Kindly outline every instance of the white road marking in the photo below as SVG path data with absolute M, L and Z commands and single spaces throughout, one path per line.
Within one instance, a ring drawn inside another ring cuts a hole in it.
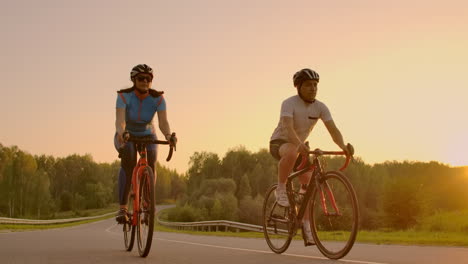
M 179 243 L 201 246 L 209 247 L 226 249 L 242 251 L 259 253 L 274 254 L 273 252 L 260 250 L 247 249 L 243 248 L 239 248 L 220 246 L 215 245 L 205 244 L 190 242 L 173 240 L 158 238 L 153 238 L 157 240 Z M 284 253 L 280 255 L 282 255 L 296 257 L 314 259 L 324 260 L 328 260 L 328 258 L 322 257 L 310 256 L 304 255 L 290 254 Z M 341 259 L 340 262 L 356 263 L 369 264 L 385 264 L 387 263 L 375 262 L 366 261 L 354 260 L 345 260 Z
M 107 232 L 113 235 L 114 235 L 114 239 L 116 235 L 117 236 L 119 236 L 121 238 L 124 236 L 120 233 L 124 231 L 117 232 L 119 233 L 113 232 L 110 230 L 113 229 L 119 226 L 117 223 L 112 225 L 106 229 L 104 230 Z
M 198 243 L 192 242 L 173 240 L 160 238 L 153 238 L 153 240 L 157 240 L 177 243 L 188 244 L 192 245 L 209 247 L 225 249 L 242 251 L 269 254 L 274 254 L 274 253 L 270 251 L 258 250 L 242 248 L 228 247 L 215 245 Z M 280 255 L 282 255 L 296 257 L 314 259 L 324 260 L 328 260 L 328 258 L 324 257 L 311 256 L 305 255 L 301 255 L 284 253 Z M 345 260 L 341 259 L 340 262 L 350 263 L 371 264 L 385 264 L 387 263 L 377 262 L 366 261 L 354 260 Z M 110 230 L 115 228 L 119 226 L 118 224 L 114 224 L 106 229 L 105 231 L 114 235 L 120 235 L 117 233 Z

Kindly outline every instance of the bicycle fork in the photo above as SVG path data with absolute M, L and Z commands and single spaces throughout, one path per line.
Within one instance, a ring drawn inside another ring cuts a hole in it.
M 321 206 L 326 217 L 327 216 L 341 216 L 340 210 L 339 209 L 336 203 L 336 201 L 332 191 L 327 181 L 325 179 L 321 184 L 320 181 L 317 176 L 315 180 L 316 187 L 318 191 L 320 194 Z M 327 202 L 327 197 L 335 212 L 333 213 L 332 213 L 328 211 Z
M 132 225 L 136 226 L 137 224 L 137 217 L 140 213 L 141 210 L 140 205 L 140 190 L 141 178 L 138 178 L 142 176 L 142 174 L 140 170 L 145 167 L 140 166 L 142 165 L 136 164 L 138 165 L 134 168 L 132 180 L 132 185 L 134 198 L 133 203 L 133 210 Z

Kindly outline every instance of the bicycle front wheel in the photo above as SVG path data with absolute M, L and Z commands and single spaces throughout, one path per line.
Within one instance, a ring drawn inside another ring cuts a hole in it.
M 294 222 L 295 220 L 290 211 L 290 207 L 283 207 L 277 204 L 276 199 L 275 192 L 277 188 L 277 183 L 269 188 L 265 197 L 263 208 L 263 228 L 264 236 L 268 245 L 273 252 L 280 254 L 287 250 L 291 242 L 293 235 Z
M 139 253 L 141 257 L 146 257 L 150 250 L 152 242 L 153 236 L 154 224 L 155 208 L 154 185 L 154 175 L 152 170 L 149 166 L 142 170 L 140 179 L 139 204 L 139 211 L 137 215 L 137 233 L 138 247 Z
M 128 202 L 128 212 L 127 210 L 128 218 L 130 220 L 126 221 L 123 225 L 124 241 L 125 248 L 127 251 L 131 251 L 133 247 L 135 238 L 135 226 L 132 225 L 132 221 L 133 217 L 135 217 L 133 205 L 134 201 L 134 195 L 131 186 Z
M 350 182 L 346 176 L 340 172 L 336 171 L 331 171 L 319 176 L 319 182 L 320 186 L 316 186 L 312 195 L 311 206 L 309 207 L 311 218 L 311 230 L 317 246 L 321 253 L 331 259 L 339 259 L 345 256 L 351 249 L 355 241 L 358 229 L 359 210 L 355 192 Z

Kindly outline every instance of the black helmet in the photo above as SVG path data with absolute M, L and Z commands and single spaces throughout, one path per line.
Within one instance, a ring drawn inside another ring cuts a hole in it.
M 153 69 L 149 66 L 145 64 L 139 64 L 132 68 L 131 75 L 131 79 L 132 79 L 137 75 L 141 73 L 145 73 L 150 74 L 153 78 Z
M 319 80 L 319 74 L 311 69 L 305 68 L 295 73 L 293 77 L 293 82 L 295 87 L 300 88 L 303 82 L 307 80 Z

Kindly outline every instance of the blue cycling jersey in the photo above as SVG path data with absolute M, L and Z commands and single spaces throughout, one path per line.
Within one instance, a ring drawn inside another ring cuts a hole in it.
M 117 97 L 116 108 L 122 108 L 126 109 L 126 130 L 130 132 L 130 134 L 137 136 L 144 136 L 154 134 L 154 130 L 152 128 L 152 121 L 154 116 L 157 111 L 166 111 L 166 104 L 163 96 L 161 95 L 155 97 L 149 94 L 151 93 L 141 94 L 135 89 L 131 91 L 127 92 L 119 92 Z

